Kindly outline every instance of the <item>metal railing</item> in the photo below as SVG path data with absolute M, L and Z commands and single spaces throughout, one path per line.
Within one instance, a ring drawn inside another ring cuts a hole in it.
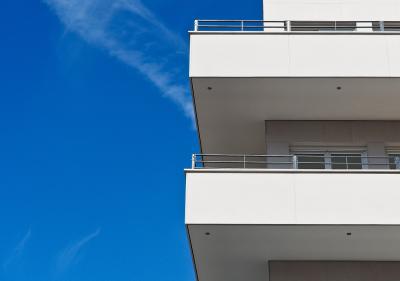
M 400 156 L 365 156 L 343 155 L 333 156 L 328 158 L 308 154 L 304 155 L 299 154 L 295 155 L 265 155 L 211 154 L 192 154 L 192 169 L 218 169 L 223 168 L 236 169 L 292 169 L 339 170 L 400 170 Z
M 194 25 L 194 31 L 236 31 L 247 32 L 251 31 L 270 32 L 351 32 L 386 32 L 400 32 L 400 21 L 303 21 L 288 20 L 280 21 L 248 20 L 195 20 Z

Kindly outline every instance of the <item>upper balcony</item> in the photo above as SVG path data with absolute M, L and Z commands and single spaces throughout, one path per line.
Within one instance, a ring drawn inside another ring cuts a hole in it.
M 400 77 L 400 55 L 398 51 L 400 44 L 400 22 L 390 21 L 283 21 L 231 20 L 196 20 L 194 30 L 191 34 L 190 77 Z
M 400 21 L 240 21 L 207 21 L 197 20 L 194 29 L 190 34 L 190 76 L 195 106 L 202 153 L 253 154 L 266 154 L 265 145 L 265 120 L 400 120 L 400 93 Z

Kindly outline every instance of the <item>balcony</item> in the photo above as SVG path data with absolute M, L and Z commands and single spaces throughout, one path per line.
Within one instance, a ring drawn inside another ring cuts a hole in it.
M 275 280 L 277 262 L 287 262 L 294 261 L 312 262 L 355 261 L 359 262 L 400 261 L 400 191 L 398 183 L 400 175 L 399 156 L 368 157 L 351 155 L 331 155 L 327 158 L 299 155 L 193 155 L 192 169 L 186 170 L 186 222 L 198 276 L 198 280 L 233 281 L 252 280 L 256 281 Z M 397 280 L 392 278 L 373 280 Z M 377 266 L 374 262 L 369 266 Z
M 398 77 L 400 73 L 398 48 L 399 48 L 400 21 L 385 22 L 381 21 L 282 21 L 231 20 L 195 20 L 194 32 L 190 32 L 191 44 L 190 77 L 342 77 Z
M 267 154 L 265 147 L 265 120 L 375 120 L 379 121 L 400 120 L 400 93 L 400 26 L 400 22 L 358 21 L 335 22 L 291 21 L 202 21 L 198 20 L 194 31 L 190 33 L 190 76 L 202 153 L 251 154 Z
M 372 156 L 333 154 L 320 156 L 315 154 L 301 155 L 247 155 L 201 154 L 192 156 L 192 168 L 186 170 L 187 182 L 187 222 L 197 224 L 229 223 L 235 224 L 371 224 L 400 223 L 400 205 L 396 203 L 400 198 L 400 190 L 397 183 L 400 175 L 400 155 Z

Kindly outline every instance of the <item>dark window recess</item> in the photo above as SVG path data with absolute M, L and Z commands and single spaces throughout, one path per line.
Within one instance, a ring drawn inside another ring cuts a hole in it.
M 376 21 L 372 22 L 372 27 L 373 31 L 400 31 L 400 21 L 387 21 L 381 22 Z
M 384 30 L 387 31 L 400 31 L 400 22 L 398 21 L 385 21 L 384 24 Z
M 362 158 L 360 154 L 332 154 L 331 157 L 332 169 L 362 169 Z
M 324 154 L 309 154 L 307 155 L 297 155 L 297 165 L 298 169 L 325 169 L 325 159 Z
M 356 30 L 357 26 L 355 21 L 301 21 L 292 21 L 291 24 L 291 30 L 294 31 L 352 31 Z
M 375 31 L 381 31 L 383 27 L 384 26 L 380 24 L 382 23 L 378 21 L 374 21 L 373 23 L 372 21 L 372 30 Z
M 394 170 L 395 169 L 400 169 L 400 154 L 390 154 L 389 157 L 389 168 Z

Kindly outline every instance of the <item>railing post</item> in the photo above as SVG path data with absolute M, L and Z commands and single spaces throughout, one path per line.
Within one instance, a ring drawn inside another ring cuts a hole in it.
M 291 31 L 291 22 L 292 21 L 288 20 L 286 22 L 286 31 L 289 32 Z
M 241 24 L 241 31 L 244 31 L 244 22 L 242 19 Z
M 366 157 L 366 153 L 364 153 L 361 155 L 361 159 L 362 169 L 368 170 L 370 169 L 369 164 L 370 166 L 369 159 L 370 159 L 367 155 Z M 379 158 L 378 161 L 379 163 Z
M 199 26 L 199 21 L 196 19 L 194 22 L 194 31 L 196 31 L 197 33 Z
M 380 29 L 380 31 L 384 31 L 385 29 L 384 25 L 384 21 L 380 21 L 379 23 Z
M 196 154 L 192 154 L 192 169 L 195 169 L 196 167 Z
M 396 169 L 400 169 L 400 156 L 395 156 L 395 161 Z
M 325 169 L 332 169 L 332 160 L 329 153 L 325 153 L 324 155 Z
M 246 168 L 246 156 L 244 153 L 243 158 L 243 168 Z
M 293 160 L 292 158 L 293 164 L 293 169 L 297 169 L 298 167 L 298 163 L 297 156 L 295 155 L 293 155 Z

